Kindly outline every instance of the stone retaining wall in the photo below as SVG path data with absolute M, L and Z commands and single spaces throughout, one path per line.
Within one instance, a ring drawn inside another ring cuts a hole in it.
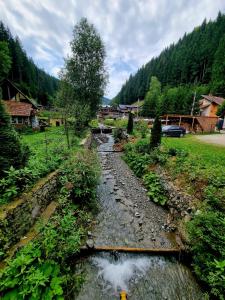
M 162 167 L 158 166 L 155 171 L 160 178 L 162 185 L 168 196 L 167 206 L 170 212 L 170 213 L 169 217 L 168 215 L 167 226 L 173 227 L 172 228 L 177 226 L 172 222 L 180 218 L 184 218 L 186 222 L 187 221 L 191 219 L 192 215 L 195 211 L 195 206 L 198 201 L 195 197 L 186 193 L 183 189 L 179 188 L 175 185 L 170 177 L 166 173 L 163 169 Z
M 17 199 L 7 205 L 0 207 L 0 251 L 2 250 L 5 252 L 10 246 L 14 244 L 22 237 L 23 237 L 43 211 L 56 195 L 57 190 L 58 186 L 59 171 L 55 171 L 47 176 L 46 178 L 42 179 L 28 192 L 23 194 Z

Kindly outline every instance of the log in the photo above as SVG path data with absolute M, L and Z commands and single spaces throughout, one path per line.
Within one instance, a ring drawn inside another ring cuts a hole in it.
M 140 253 L 159 254 L 177 254 L 181 253 L 182 250 L 179 248 L 138 248 L 132 247 L 114 246 L 93 246 L 95 247 L 91 249 L 88 249 L 92 251 L 94 252 L 113 251 L 135 253 Z M 81 250 L 89 250 L 87 249 L 87 248 L 82 248 Z

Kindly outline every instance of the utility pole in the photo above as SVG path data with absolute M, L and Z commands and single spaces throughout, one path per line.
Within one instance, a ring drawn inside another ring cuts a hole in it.
M 196 92 L 195 90 L 194 95 L 191 111 L 191 115 L 192 117 L 194 113 L 194 109 L 196 98 Z

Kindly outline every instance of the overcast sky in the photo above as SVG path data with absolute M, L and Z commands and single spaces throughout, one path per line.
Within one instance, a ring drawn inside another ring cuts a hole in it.
M 215 19 L 219 10 L 225 13 L 225 0 L 219 0 L 100 0 L 0 0 L 0 18 L 10 29 L 14 35 L 18 35 L 28 55 L 32 57 L 36 64 L 51 74 L 56 75 L 64 63 L 63 58 L 69 54 L 69 43 L 72 37 L 73 26 L 83 17 L 87 17 L 90 22 L 94 24 L 101 35 L 106 47 L 107 57 L 107 64 L 109 75 L 109 82 L 106 95 L 111 98 L 117 94 L 125 80 L 142 65 L 161 52 L 165 47 L 179 39 L 186 32 L 192 31 L 194 27 L 200 25 L 204 19 Z

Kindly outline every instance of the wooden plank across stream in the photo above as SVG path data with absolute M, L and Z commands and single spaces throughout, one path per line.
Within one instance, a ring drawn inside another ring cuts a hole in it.
M 182 249 L 178 248 L 140 248 L 132 247 L 114 246 L 94 246 L 93 248 L 89 248 L 85 247 L 81 249 L 84 250 L 96 252 L 113 251 L 135 253 L 140 253 L 159 254 L 178 254 L 182 252 Z

